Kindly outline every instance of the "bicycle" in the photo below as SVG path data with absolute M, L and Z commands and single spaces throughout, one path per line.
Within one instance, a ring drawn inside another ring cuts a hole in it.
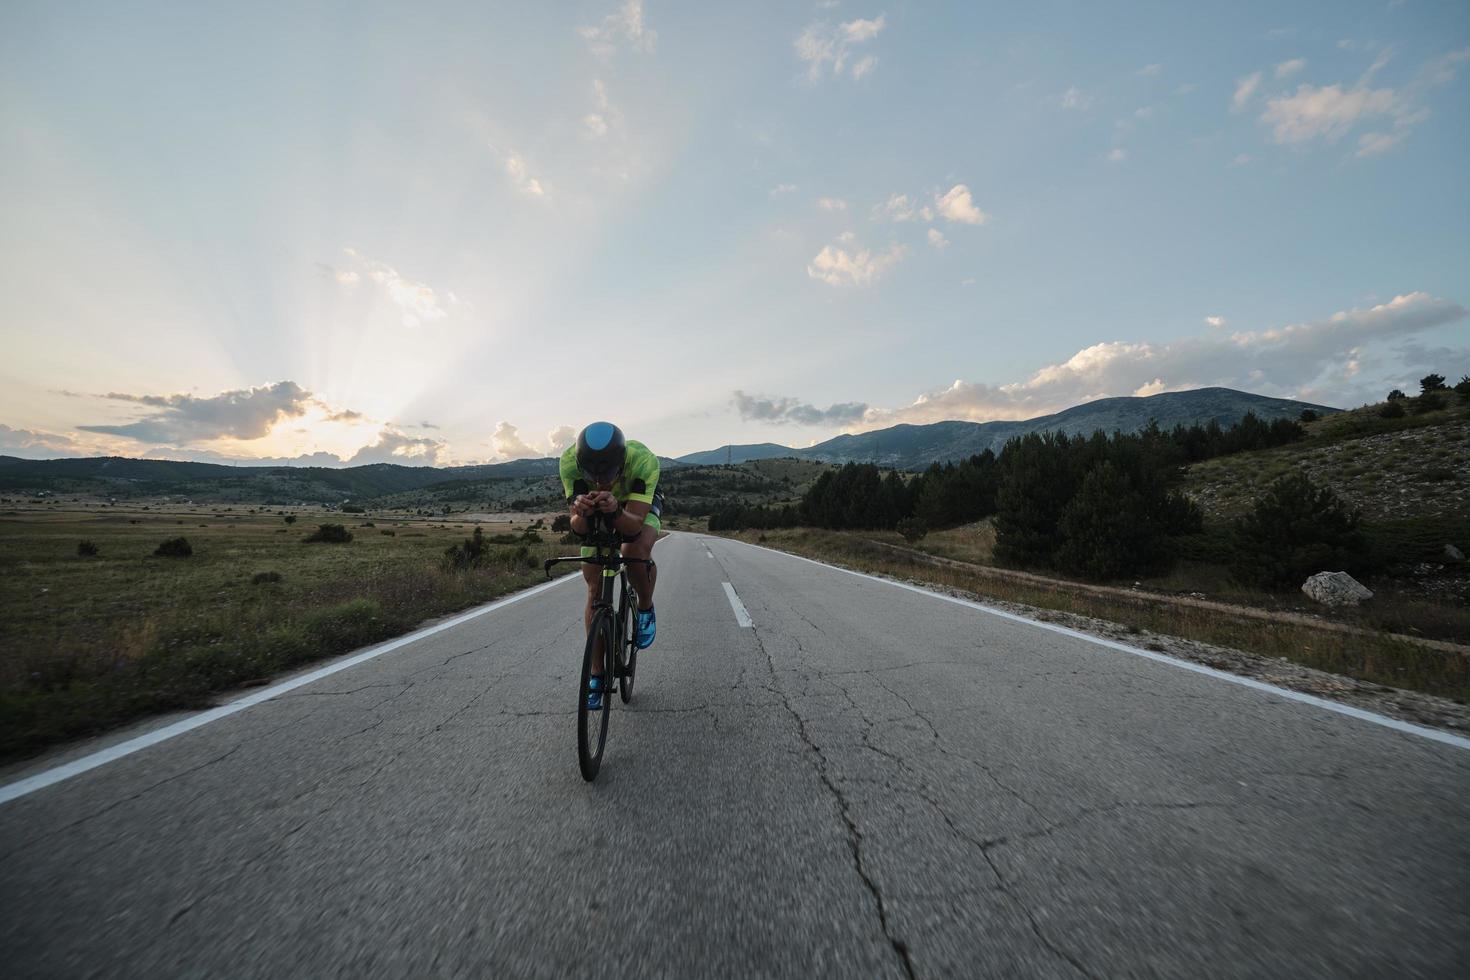
M 634 685 L 637 657 L 634 612 L 637 608 L 638 596 L 627 576 L 626 567 L 631 564 L 643 564 L 652 569 L 655 563 L 650 559 L 627 558 L 620 553 L 620 541 L 608 515 L 597 513 L 591 516 L 592 530 L 584 539 L 596 550 L 592 556 L 547 558 L 542 565 L 549 578 L 552 565 L 565 562 L 591 564 L 603 569 L 601 595 L 593 604 L 593 619 L 587 634 L 580 676 L 577 724 L 579 765 L 583 778 L 590 782 L 597 776 L 605 747 L 612 695 L 616 691 L 625 705 L 630 702 Z M 597 657 L 599 639 L 601 643 L 603 667 L 601 708 L 589 711 L 587 704 L 594 661 Z M 614 569 L 616 574 L 608 575 L 606 569 Z M 618 601 L 613 603 L 615 589 Z

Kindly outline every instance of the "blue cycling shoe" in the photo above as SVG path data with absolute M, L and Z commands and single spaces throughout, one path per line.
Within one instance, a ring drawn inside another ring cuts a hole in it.
M 647 610 L 638 610 L 636 617 L 636 631 L 635 640 L 637 649 L 641 650 L 650 647 L 654 641 L 656 633 L 656 617 L 654 608 L 650 606 Z
M 589 679 L 589 690 L 586 701 L 586 706 L 589 711 L 601 710 L 603 701 L 603 677 L 599 675 L 592 675 Z

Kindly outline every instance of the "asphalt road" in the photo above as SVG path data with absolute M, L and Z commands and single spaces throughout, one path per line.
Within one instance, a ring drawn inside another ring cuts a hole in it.
M 608 753 L 597 783 L 585 784 L 576 769 L 574 707 L 580 652 L 579 585 L 559 585 L 0 807 L 0 940 L 6 976 L 860 976 L 1460 976 L 1470 957 L 1470 751 L 734 542 L 677 534 L 660 543 L 659 641 L 642 659 L 634 704 L 613 706 Z M 724 582 L 746 607 L 755 627 L 739 626 Z

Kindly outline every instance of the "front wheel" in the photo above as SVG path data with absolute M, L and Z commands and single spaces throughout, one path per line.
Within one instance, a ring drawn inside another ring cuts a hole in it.
M 612 615 L 610 610 L 598 609 L 587 635 L 580 678 L 577 723 L 579 767 L 584 780 L 591 781 L 597 776 L 605 747 L 611 700 L 611 687 L 614 681 L 614 673 L 610 666 L 615 662 Z M 603 663 L 601 708 L 588 710 L 588 702 L 593 666 L 599 638 L 603 640 Z

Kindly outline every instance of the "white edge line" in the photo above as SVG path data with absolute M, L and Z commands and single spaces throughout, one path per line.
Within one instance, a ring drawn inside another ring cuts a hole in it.
M 373 647 L 326 666 L 137 737 L 0 787 L 0 805 L 170 739 L 370 660 L 503 607 L 540 593 L 579 576 L 565 575 L 553 580 L 513 594 L 436 624 Z
M 744 628 L 751 628 L 754 624 L 738 595 L 730 582 L 721 582 L 736 618 L 738 625 Z
M 1095 636 L 1062 626 L 1033 619 L 975 602 L 905 583 L 833 565 L 802 556 L 734 539 L 726 539 L 745 546 L 813 564 L 977 610 L 1005 619 L 1029 625 L 1119 651 L 1295 701 L 1465 750 L 1470 750 L 1470 739 L 1460 736 L 1393 718 L 1166 655 Z

